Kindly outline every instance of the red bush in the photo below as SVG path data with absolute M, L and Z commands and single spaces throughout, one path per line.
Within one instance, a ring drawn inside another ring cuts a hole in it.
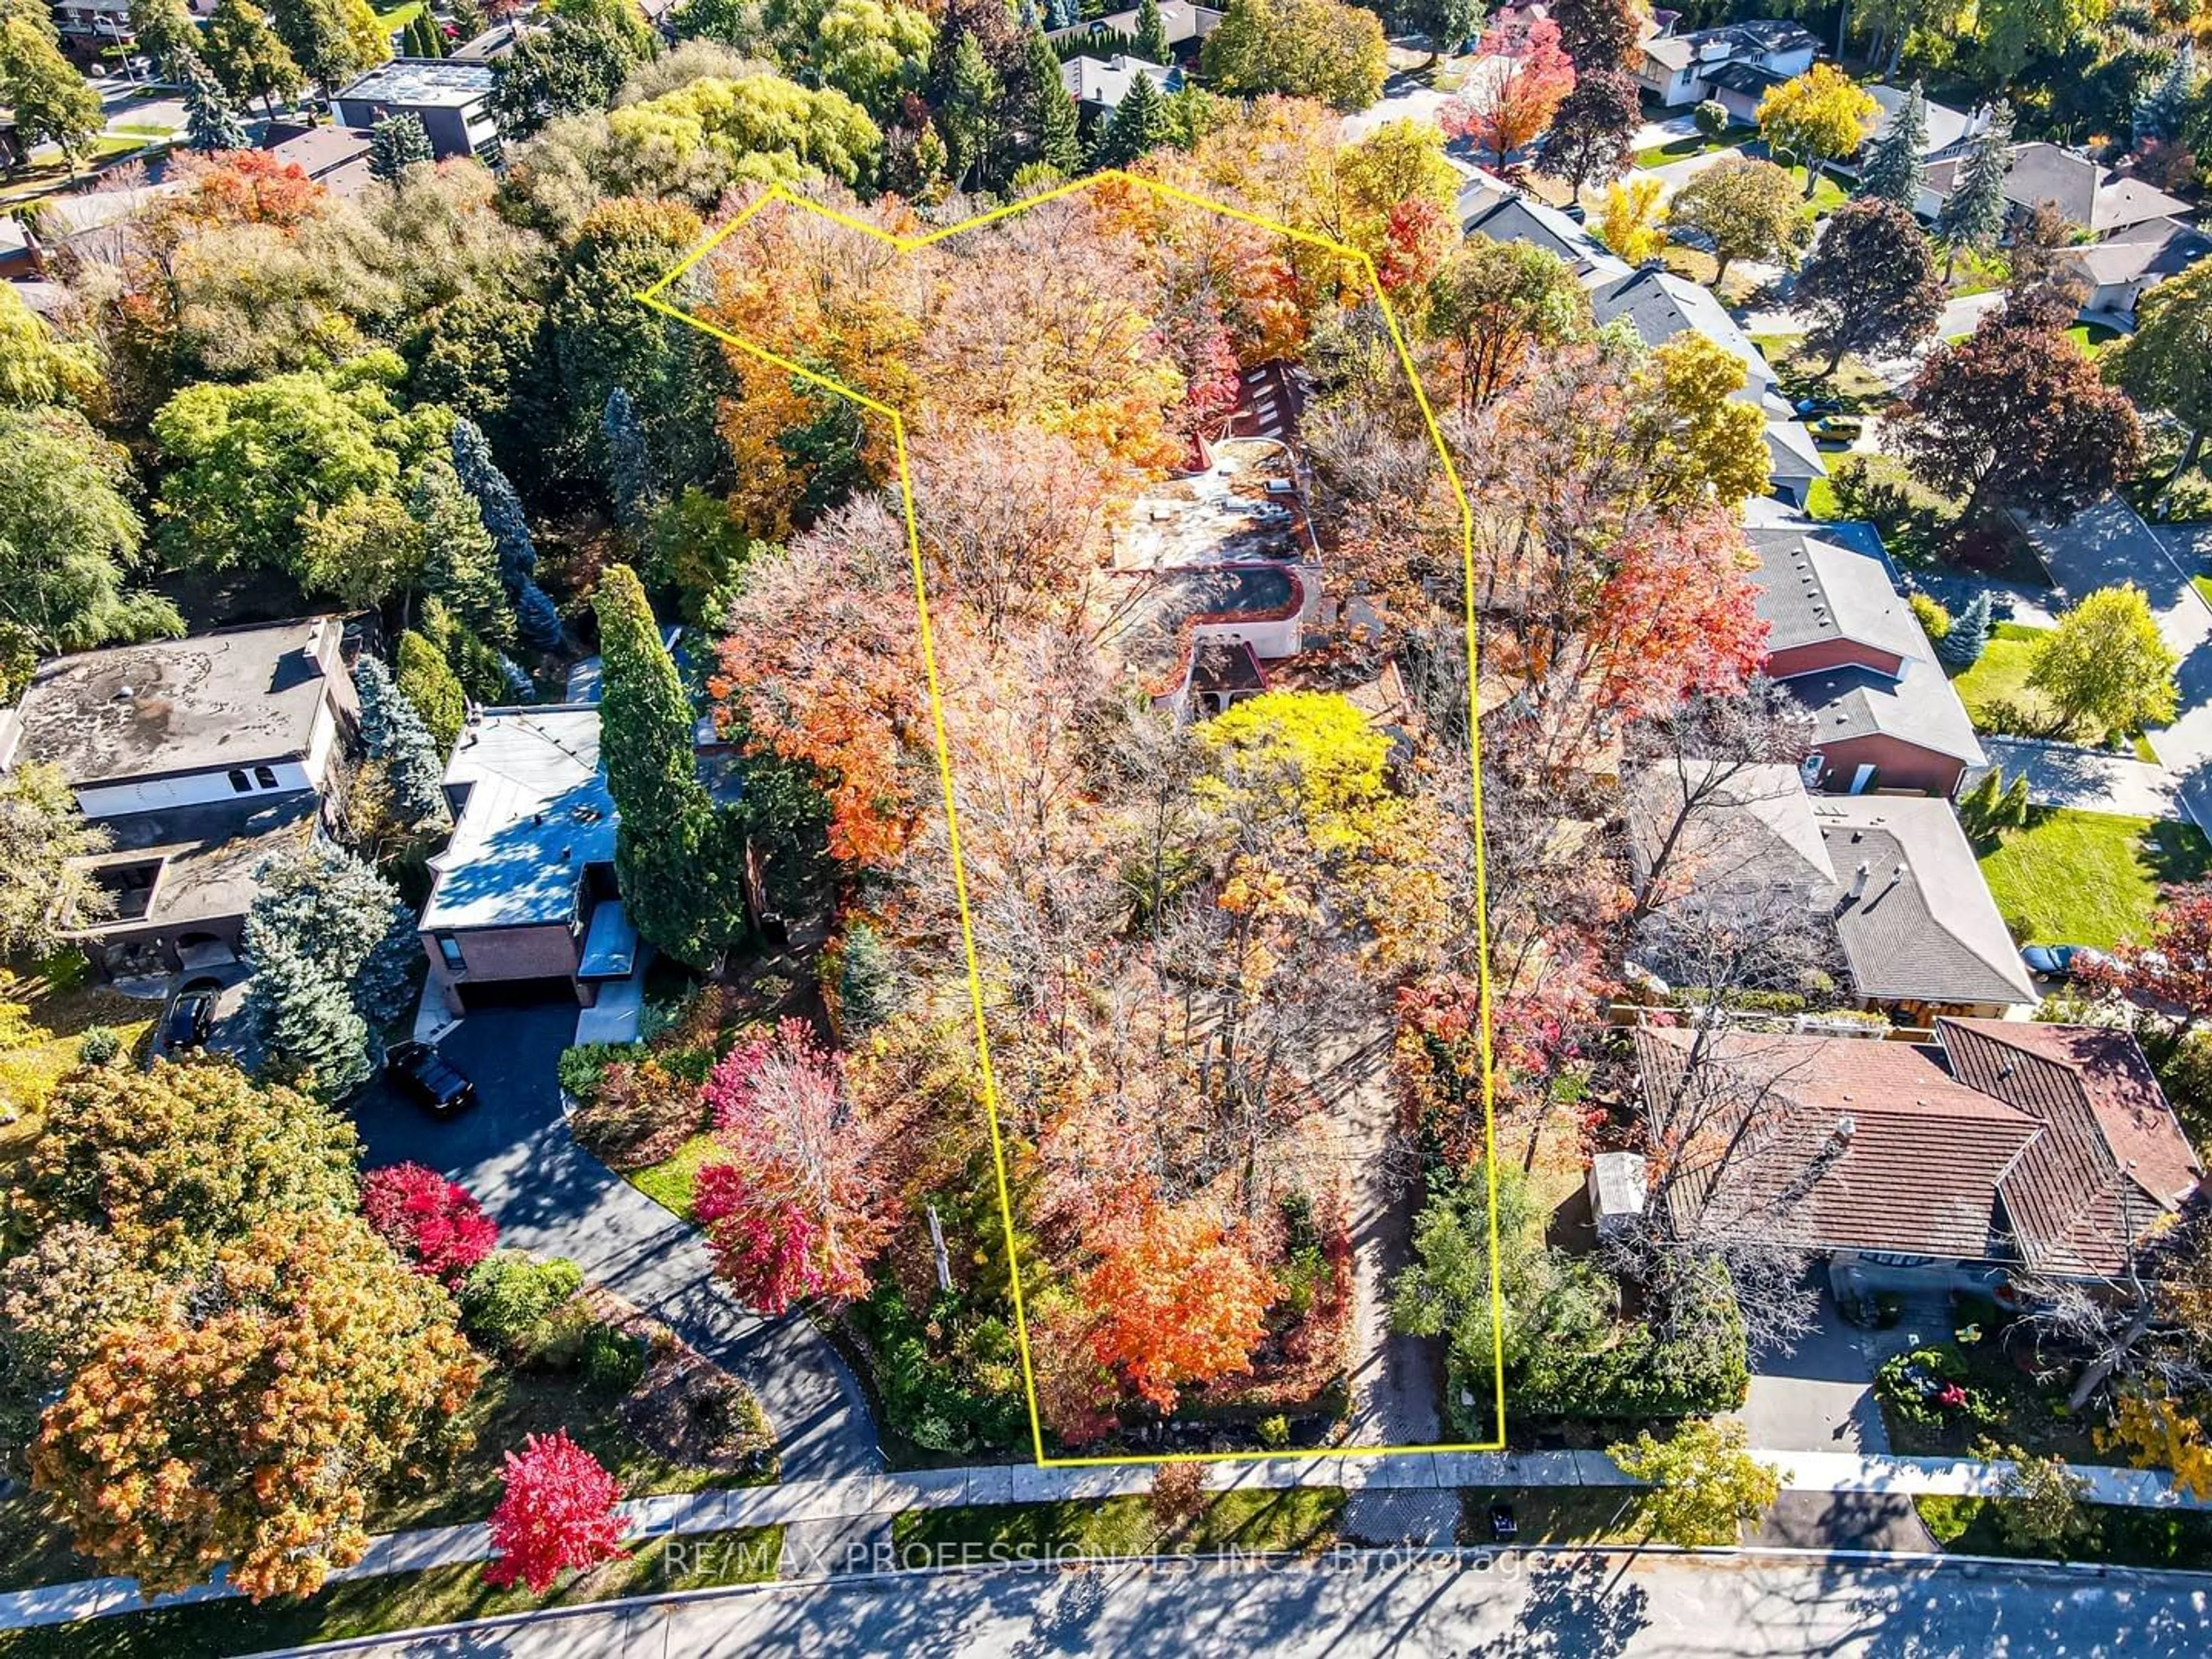
M 372 1170 L 362 1182 L 362 1209 L 368 1222 L 417 1272 L 453 1286 L 495 1248 L 498 1229 L 470 1193 L 427 1166 L 409 1163 Z
M 485 1570 L 486 1582 L 503 1589 L 520 1579 L 535 1594 L 549 1589 L 563 1572 L 624 1554 L 619 1540 L 629 1523 L 616 1509 L 622 1495 L 619 1486 L 591 1454 L 572 1443 L 563 1429 L 549 1437 L 530 1435 L 521 1453 L 509 1451 L 505 1456 L 505 1491 L 489 1522 L 497 1559 Z

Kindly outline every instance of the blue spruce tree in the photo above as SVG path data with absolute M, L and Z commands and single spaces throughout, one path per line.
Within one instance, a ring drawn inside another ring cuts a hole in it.
M 603 412 L 602 425 L 606 450 L 609 487 L 617 523 L 633 539 L 641 538 L 647 532 L 658 493 L 645 435 L 627 390 L 618 385 L 610 390 Z
M 485 527 L 491 535 L 497 551 L 501 580 L 512 593 L 534 575 L 538 556 L 520 499 L 510 481 L 496 465 L 482 429 L 465 416 L 455 417 L 451 441 L 455 471 L 463 486 L 476 501 Z
M 446 813 L 442 787 L 442 769 L 434 739 L 418 711 L 394 682 L 382 661 L 365 653 L 355 671 L 355 683 L 361 699 L 361 729 L 364 745 L 371 757 L 383 762 L 395 810 L 409 825 L 443 820 Z

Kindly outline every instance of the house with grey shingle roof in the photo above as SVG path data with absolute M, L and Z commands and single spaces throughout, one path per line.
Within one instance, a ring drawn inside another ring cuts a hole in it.
M 1744 362 L 1747 383 L 1737 395 L 1741 400 L 1755 403 L 1772 416 L 1788 420 L 1795 411 L 1775 388 L 1775 374 L 1765 356 L 1709 289 L 1673 274 L 1655 262 L 1590 291 L 1593 319 L 1601 327 L 1624 318 L 1647 346 L 1655 347 L 1686 331 L 1699 333 Z
M 1585 289 L 1612 283 L 1630 275 L 1632 267 L 1606 249 L 1587 228 L 1560 210 L 1486 174 L 1463 185 L 1456 204 L 1463 234 L 1494 242 L 1523 242 L 1540 247 L 1566 263 Z
M 1816 744 L 1804 774 L 1814 787 L 1856 793 L 1871 789 L 1917 790 L 1947 798 L 1954 793 L 1967 770 L 1986 763 L 1971 720 L 1896 582 L 1871 526 L 1783 520 L 1748 528 L 1746 538 L 1759 562 L 1757 611 L 1769 625 L 1767 671 L 1813 713 Z

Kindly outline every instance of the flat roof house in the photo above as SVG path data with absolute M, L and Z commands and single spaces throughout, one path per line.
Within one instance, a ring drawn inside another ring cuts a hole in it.
M 1948 798 L 1956 792 L 1967 769 L 1986 763 L 1972 724 L 1903 595 L 1897 591 L 1870 526 L 1786 523 L 1749 528 L 1746 537 L 1759 560 L 1757 611 L 1769 626 L 1767 672 L 1811 710 L 1816 724 L 1814 751 L 1806 762 L 1806 777 L 1816 787 L 1856 793 L 1875 788 L 1915 790 Z
M 233 961 L 253 891 L 252 873 L 264 858 L 313 834 L 325 801 L 339 792 L 343 744 L 357 718 L 357 703 L 344 660 L 343 620 L 325 616 L 79 653 L 41 665 L 16 708 L 0 714 L 0 771 L 32 760 L 55 766 L 71 787 L 81 811 L 110 832 L 111 848 L 84 861 L 118 901 L 113 919 L 75 931 L 110 974 L 135 975 Z
M 1224 11 L 1194 3 L 1189 0 L 1160 0 L 1159 11 L 1169 46 L 1180 52 L 1193 50 L 1223 21 Z M 1047 38 L 1056 46 L 1087 40 L 1095 35 L 1134 37 L 1139 25 L 1139 10 L 1133 8 L 1109 14 L 1049 32 Z
M 465 726 L 445 773 L 444 787 L 455 826 L 448 847 L 434 860 L 434 885 L 416 927 L 430 963 L 430 983 L 453 1013 L 561 995 L 589 1006 L 604 981 L 628 979 L 636 965 L 639 941 L 617 892 L 614 872 L 617 817 L 599 757 L 599 711 L 594 703 L 478 709 Z
M 1639 1030 L 1636 1052 L 1647 1110 L 1662 1135 L 1698 1123 L 1711 1155 L 1671 1185 L 1668 1201 L 1738 1217 L 1784 1243 L 1827 1255 L 1833 1264 L 1892 1283 L 1997 1279 L 2023 1271 L 2075 1280 L 2116 1274 L 2200 1188 L 2203 1172 L 2133 1038 L 2124 1033 L 2069 1025 L 1942 1019 L 1930 1044 L 1730 1031 L 1711 1040 L 1715 1063 L 1688 1076 L 1689 1031 Z
M 331 101 L 335 119 L 341 125 L 366 129 L 392 114 L 411 113 L 422 120 L 437 160 L 470 155 L 489 162 L 498 158 L 500 139 L 489 102 L 496 75 L 490 62 L 399 58 L 369 70 L 337 91 Z

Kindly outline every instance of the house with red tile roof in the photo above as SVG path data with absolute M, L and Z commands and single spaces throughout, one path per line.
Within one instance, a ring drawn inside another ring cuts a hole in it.
M 1692 1213 L 1828 1256 L 1838 1267 L 1872 1259 L 1888 1271 L 1997 1278 L 2021 1273 L 2084 1279 L 2116 1274 L 2199 1190 L 2204 1173 L 2132 1036 L 2103 1029 L 1996 1020 L 1943 1019 L 1934 1044 L 1733 1029 L 1718 1034 L 1644 1027 L 1633 1037 L 1656 1166 L 1673 1171 L 1664 1199 L 1679 1217 Z

